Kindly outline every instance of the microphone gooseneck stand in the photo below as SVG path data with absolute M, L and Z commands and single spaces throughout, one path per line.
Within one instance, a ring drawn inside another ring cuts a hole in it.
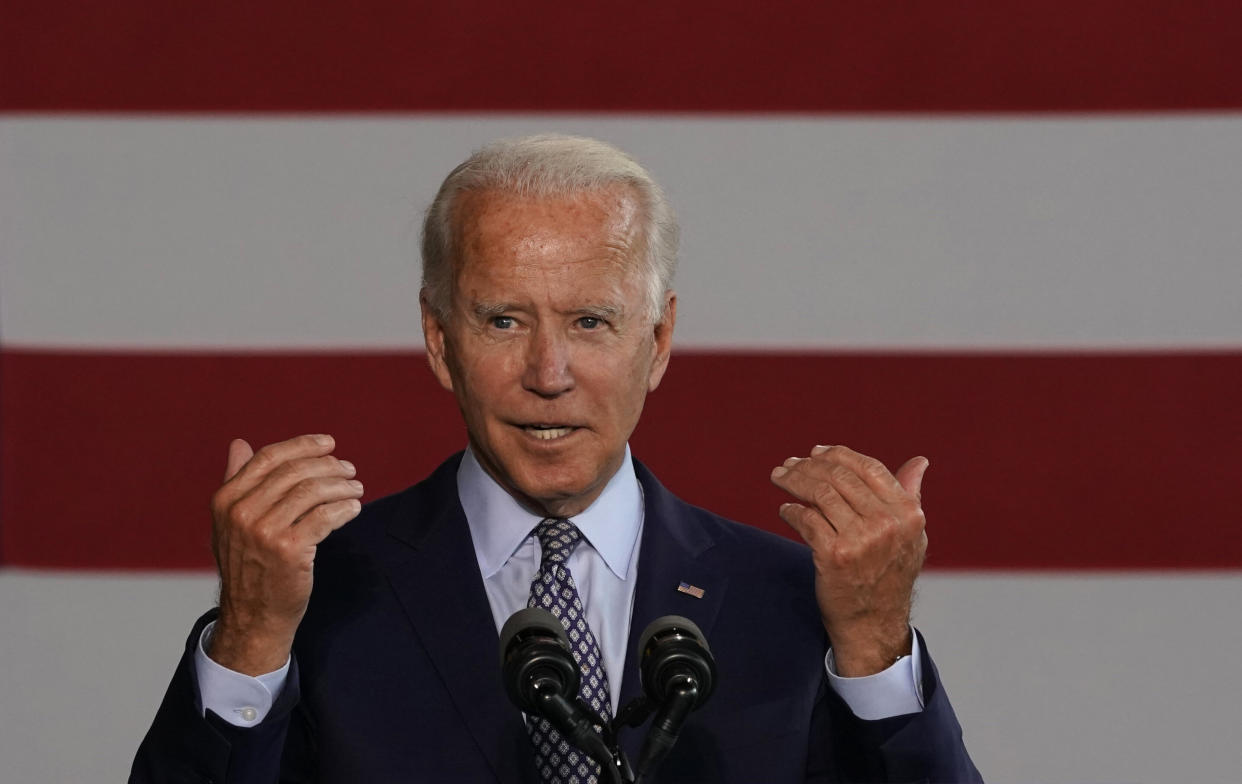
M 538 608 L 527 608 L 514 614 L 503 626 L 500 635 L 501 668 L 506 691 L 511 701 L 527 714 L 544 718 L 569 742 L 584 752 L 600 765 L 602 778 L 610 784 L 634 784 L 633 775 L 618 746 L 612 726 L 603 726 L 602 733 L 595 730 L 598 719 L 578 695 L 581 678 L 578 666 L 573 658 L 566 633 L 559 620 L 548 611 Z
M 676 743 L 685 720 L 692 711 L 703 705 L 713 692 L 717 676 L 715 663 L 701 630 L 690 620 L 680 616 L 663 616 L 650 623 L 640 637 L 639 649 L 641 678 L 645 701 L 656 713 L 640 751 L 637 780 L 654 770 Z
M 691 620 L 678 616 L 664 616 L 651 622 L 640 637 L 640 672 L 644 693 L 621 709 L 614 720 L 596 730 L 597 718 L 579 696 L 580 674 L 562 624 L 549 611 L 529 607 L 510 616 L 500 633 L 501 666 L 507 694 L 515 705 L 528 714 L 545 718 L 568 740 L 600 765 L 602 779 L 610 784 L 637 784 L 658 765 L 676 742 L 686 717 L 705 702 L 715 688 L 716 666 L 701 630 Z M 619 745 L 616 734 L 621 727 L 640 727 L 653 712 L 655 716 L 641 749 L 637 776 Z

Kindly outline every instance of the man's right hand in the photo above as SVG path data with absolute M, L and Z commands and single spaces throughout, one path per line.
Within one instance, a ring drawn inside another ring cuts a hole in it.
M 230 443 L 224 485 L 212 496 L 213 549 L 220 573 L 220 612 L 207 653 L 213 660 L 232 670 L 254 676 L 275 671 L 287 662 L 295 633 L 304 614 L 311 591 L 316 547 L 328 534 L 358 516 L 363 485 L 354 478 L 355 466 L 331 455 L 336 442 L 328 435 L 306 435 L 253 450 L 247 442 L 238 438 Z

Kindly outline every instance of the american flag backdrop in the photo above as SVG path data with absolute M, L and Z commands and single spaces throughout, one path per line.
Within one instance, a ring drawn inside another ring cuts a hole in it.
M 0 783 L 118 779 L 152 715 L 192 618 L 212 603 L 207 507 L 232 436 L 263 443 L 303 432 L 331 432 L 374 498 L 419 480 L 466 438 L 451 397 L 435 384 L 422 357 L 417 303 L 419 219 L 442 176 L 473 149 L 492 138 L 551 130 L 601 137 L 636 155 L 665 187 L 684 225 L 676 354 L 632 441 L 634 452 L 687 501 L 783 534 L 769 468 L 817 443 L 845 443 L 896 465 L 915 453 L 932 459 L 924 488 L 931 544 L 915 622 L 927 633 L 980 768 L 990 780 L 1064 782 L 1237 781 L 1242 576 L 1242 6 L 1227 2 L 1017 2 L 508 4 L 503 2 L 304 4 L 6 1 L 0 14 L 0 682 Z

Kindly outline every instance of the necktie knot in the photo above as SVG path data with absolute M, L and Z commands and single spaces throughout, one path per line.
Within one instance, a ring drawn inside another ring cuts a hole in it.
M 536 528 L 534 532 L 540 543 L 542 564 L 564 564 L 583 537 L 581 533 L 573 523 L 563 518 L 545 518 Z

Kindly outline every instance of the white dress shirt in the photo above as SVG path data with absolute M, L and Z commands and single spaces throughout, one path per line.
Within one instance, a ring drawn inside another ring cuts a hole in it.
M 625 459 L 594 504 L 572 519 L 584 537 L 567 562 L 584 604 L 587 620 L 601 647 L 614 715 L 617 709 L 631 620 L 644 512 L 643 498 L 627 445 Z M 527 606 L 531 585 L 542 555 L 533 530 L 543 518 L 524 509 L 483 469 L 469 448 L 461 461 L 457 477 L 459 498 L 466 517 L 497 631 L 513 613 Z M 215 623 L 205 628 L 195 655 L 201 704 L 236 726 L 252 726 L 263 720 L 284 685 L 290 663 L 272 673 L 251 677 L 228 669 L 209 659 L 204 650 Z M 831 685 L 860 719 L 876 719 L 922 711 L 921 660 L 917 635 L 911 657 L 903 657 L 885 671 L 861 678 L 844 678 L 836 674 L 830 649 L 824 662 Z
M 613 714 L 617 712 L 636 585 L 635 575 L 644 516 L 643 499 L 627 446 L 625 460 L 598 497 L 586 510 L 570 519 L 583 536 L 566 563 L 584 605 L 587 622 L 599 644 L 608 681 Z M 458 471 L 458 493 L 467 519 L 485 589 L 498 631 L 512 614 L 527 606 L 531 585 L 541 561 L 541 548 L 533 532 L 544 517 L 526 510 L 483 470 L 470 449 L 466 451 Z

